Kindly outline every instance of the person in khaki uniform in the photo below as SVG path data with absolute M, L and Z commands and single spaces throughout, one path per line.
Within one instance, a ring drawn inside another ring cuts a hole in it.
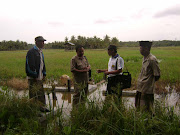
M 75 92 L 73 98 L 73 104 L 77 104 L 78 102 L 83 100 L 86 95 L 87 97 L 88 89 L 88 71 L 90 70 L 90 66 L 88 62 L 86 57 L 84 55 L 84 50 L 83 46 L 79 45 L 77 46 L 76 47 L 76 51 L 77 55 L 72 57 L 71 62 L 71 71 L 73 74 L 74 82 L 74 86 Z
M 154 97 L 155 83 L 160 77 L 160 70 L 156 57 L 150 53 L 150 49 L 151 49 L 152 42 L 146 41 L 141 41 L 139 42 L 140 48 L 140 52 L 144 57 L 143 59 L 141 72 L 138 79 L 137 84 L 137 93 L 135 99 L 135 105 L 137 108 L 141 108 L 140 107 L 146 110 L 147 111 L 152 112 L 152 109 L 154 101 Z

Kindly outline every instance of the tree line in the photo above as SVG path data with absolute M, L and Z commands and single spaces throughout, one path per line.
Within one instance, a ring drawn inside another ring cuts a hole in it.
M 0 42 L 0 51 L 15 50 L 24 50 L 28 48 L 28 43 L 27 42 L 19 41 L 20 40 L 14 41 L 9 40 L 11 41 L 6 41 L 4 40 Z
M 64 49 L 65 47 L 65 45 L 64 44 L 68 42 L 74 43 L 76 45 L 82 45 L 85 47 L 83 48 L 92 49 L 97 49 L 106 48 L 109 44 L 113 44 L 119 46 L 120 41 L 115 37 L 111 38 L 107 35 L 103 38 L 105 39 L 102 39 L 96 36 L 92 37 L 76 36 L 78 37 L 72 36 L 70 37 L 72 38 L 65 37 L 65 40 L 60 42 L 56 41 L 51 43 L 47 43 L 45 47 L 45 48 L 52 49 Z
M 70 37 L 71 38 L 65 37 L 64 41 L 55 41 L 50 43 L 46 43 L 45 48 L 46 49 L 64 49 L 65 47 L 64 43 L 69 42 L 73 43 L 76 45 L 82 45 L 87 49 L 99 49 L 108 48 L 106 47 L 110 44 L 113 44 L 119 47 L 138 47 L 139 45 L 138 41 L 129 41 L 123 42 L 125 41 L 120 41 L 118 38 L 114 37 L 111 38 L 110 36 L 106 35 L 105 35 L 103 39 L 100 38 L 96 36 L 92 37 L 79 36 L 75 37 L 74 35 Z M 26 42 L 17 40 L 18 41 L 5 41 L 5 40 L 0 42 L 0 51 L 15 50 L 23 50 L 30 49 L 33 45 Z M 157 47 L 166 46 L 180 46 L 180 41 L 164 40 L 160 41 L 153 41 L 153 46 Z

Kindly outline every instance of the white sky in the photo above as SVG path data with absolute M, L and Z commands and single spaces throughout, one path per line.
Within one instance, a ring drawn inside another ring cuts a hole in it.
M 5 40 L 12 40 L 14 41 L 18 39 L 30 43 L 34 43 L 34 38 L 40 35 L 47 39 L 47 42 L 64 41 L 66 35 L 69 39 L 73 35 L 77 37 L 79 35 L 81 36 L 92 37 L 96 35 L 97 37 L 104 38 L 106 34 L 111 37 L 117 37 L 121 41 L 155 40 L 180 40 L 180 0 L 0 0 L 0 41 Z

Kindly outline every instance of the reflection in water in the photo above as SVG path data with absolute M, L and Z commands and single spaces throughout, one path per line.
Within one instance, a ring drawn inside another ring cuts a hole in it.
M 161 103 L 165 103 L 165 106 L 170 106 L 170 107 L 174 106 L 175 109 L 173 110 L 177 113 L 179 113 L 179 109 L 180 104 L 179 93 L 176 93 L 175 91 L 171 91 L 173 92 L 166 95 L 164 94 L 157 95 L 159 94 L 155 94 L 155 100 L 159 101 Z M 63 108 L 64 114 L 70 116 L 70 112 L 72 108 L 72 103 L 73 93 L 65 92 L 56 92 L 57 99 L 57 103 L 59 108 Z M 105 100 L 105 96 L 101 93 L 106 90 L 106 84 L 103 84 L 99 86 L 96 91 L 95 91 L 88 96 L 88 99 L 91 103 L 91 101 L 96 102 L 97 105 L 101 106 L 104 100 Z M 122 99 L 124 103 L 127 108 L 135 107 L 135 97 L 133 96 L 123 96 Z
M 103 102 L 101 101 L 104 101 L 106 97 L 105 95 L 104 97 L 103 91 L 107 90 L 106 89 L 106 84 L 101 84 L 103 85 L 99 86 L 99 88 L 94 92 L 90 95 L 89 94 L 88 99 L 91 101 L 92 100 L 96 102 L 97 104 L 102 105 Z M 122 98 L 122 99 L 124 103 L 127 108 L 132 107 L 134 107 L 135 98 L 134 97 L 130 97 L 127 96 L 123 97 Z
M 46 103 L 50 108 L 55 110 L 58 108 L 62 110 L 64 115 L 65 116 L 69 117 L 70 116 L 70 112 L 72 108 L 72 103 L 73 93 L 71 92 L 56 92 L 56 94 L 57 100 L 53 100 L 52 93 L 48 94 L 47 92 L 46 95 Z M 180 101 L 179 96 L 180 98 L 180 93 L 175 93 L 177 92 L 173 91 L 171 93 L 164 95 L 166 94 L 155 94 L 155 100 L 161 102 L 159 103 L 164 103 L 166 107 L 174 107 L 174 111 L 179 114 L 180 105 Z M 102 101 L 106 100 L 105 99 L 105 96 L 101 93 L 106 90 L 106 84 L 103 84 L 99 86 L 96 91 L 95 91 L 89 95 L 88 96 L 89 101 L 97 102 L 95 103 L 98 105 L 102 105 Z M 135 99 L 134 97 L 123 96 L 122 98 L 124 102 L 124 103 L 127 108 L 134 107 Z M 28 90 L 24 90 L 26 91 L 14 91 L 15 95 L 22 96 L 28 96 Z
M 174 110 L 175 113 L 180 115 L 179 109 L 180 111 L 180 93 L 177 93 L 174 89 L 171 93 L 165 94 L 155 94 L 155 99 L 161 103 L 163 104 L 164 102 L 165 107 L 172 108 L 173 106 Z
M 71 93 L 69 93 L 63 92 L 62 95 L 62 100 L 68 100 L 68 103 L 71 103 Z
M 46 103 L 51 109 L 56 110 L 59 108 L 63 113 L 63 114 L 65 117 L 69 117 L 70 116 L 70 112 L 72 108 L 72 101 L 71 103 L 72 99 L 72 93 L 68 92 L 56 92 L 56 94 L 57 100 L 53 100 L 52 93 L 51 93 L 48 95 L 46 95 Z

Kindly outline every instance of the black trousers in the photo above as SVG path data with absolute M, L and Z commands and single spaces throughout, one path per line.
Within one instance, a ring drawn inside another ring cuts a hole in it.
M 108 94 L 114 94 L 112 93 L 116 94 L 121 97 L 122 95 L 122 86 L 120 82 L 119 81 L 118 77 L 116 76 L 112 76 L 114 77 L 108 77 L 108 79 L 107 90 Z

